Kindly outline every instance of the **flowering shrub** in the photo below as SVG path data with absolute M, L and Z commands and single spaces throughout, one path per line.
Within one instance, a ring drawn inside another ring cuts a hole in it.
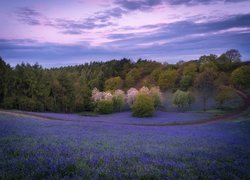
M 140 117 L 149 117 L 153 116 L 155 108 L 154 110 L 154 102 L 152 97 L 147 95 L 143 93 L 139 93 L 137 96 L 135 101 L 133 105 L 132 106 L 133 116 Z

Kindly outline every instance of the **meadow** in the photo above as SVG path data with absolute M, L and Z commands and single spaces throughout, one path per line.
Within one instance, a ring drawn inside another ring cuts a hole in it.
M 61 119 L 55 120 L 46 118 L 0 113 L 0 179 L 22 179 L 26 178 L 39 179 L 59 179 L 63 178 L 88 179 L 250 179 L 249 169 L 250 161 L 250 120 L 249 116 L 242 116 L 236 119 L 231 119 L 224 121 L 199 125 L 179 126 L 144 126 L 128 124 L 129 121 L 141 120 L 132 117 L 126 113 L 116 113 L 112 115 L 104 115 L 97 117 L 87 117 L 69 114 L 49 113 L 43 115 Z M 151 121 L 159 123 L 159 124 L 169 120 L 184 121 L 188 121 L 192 119 L 205 119 L 211 117 L 211 113 L 170 113 L 166 114 L 157 112 L 155 116 L 151 118 L 144 118 L 146 124 Z M 97 118 L 102 122 L 93 121 Z

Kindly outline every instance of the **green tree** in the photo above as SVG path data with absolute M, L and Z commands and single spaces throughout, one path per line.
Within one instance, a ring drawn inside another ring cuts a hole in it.
M 141 73 L 140 72 L 137 68 L 134 68 L 130 70 L 127 74 L 125 79 L 125 83 L 127 88 L 133 87 L 135 86 L 137 82 L 140 78 Z
M 8 89 L 8 71 L 10 71 L 11 70 L 9 65 L 8 65 L 3 61 L 1 57 L 0 58 L 0 105 L 3 102 L 5 97 L 6 97 Z
M 241 55 L 239 51 L 235 49 L 231 49 L 227 51 L 226 50 L 225 56 L 229 61 L 234 62 L 240 62 L 241 60 Z
M 224 53 L 219 57 L 217 59 L 218 64 L 220 69 L 221 70 L 225 72 L 230 72 L 234 69 L 234 65 L 238 65 L 236 64 L 240 63 L 241 59 L 241 55 L 238 50 L 232 49 L 230 50 L 229 50 L 225 53 Z
M 73 89 L 73 82 L 75 81 L 72 81 L 69 73 L 63 71 L 63 72 L 59 74 L 58 79 L 59 82 L 61 87 L 60 90 L 60 97 L 61 111 L 68 112 L 72 112 L 74 105 L 74 101 L 73 103 L 74 98 Z
M 218 63 L 214 61 L 208 61 L 210 62 L 202 63 L 199 68 L 200 70 L 200 72 L 202 72 L 207 70 L 218 71 Z
M 250 88 L 250 66 L 243 66 L 241 67 L 240 67 L 234 70 L 231 75 L 230 79 L 233 85 L 239 88 Z
M 108 79 L 108 80 L 105 81 L 105 89 L 106 91 L 110 90 L 111 91 L 116 91 L 114 90 L 122 88 L 123 84 L 123 80 L 118 76 L 117 77 L 113 77 Z
M 183 75 L 185 76 L 189 76 L 193 79 L 197 73 L 198 69 L 198 68 L 197 64 L 193 63 L 188 63 L 188 64 L 184 66 L 183 71 Z
M 85 93 L 84 84 L 79 80 L 81 79 L 79 79 L 75 81 L 73 85 L 74 102 L 74 110 L 80 112 L 78 111 L 83 111 L 84 109 L 85 104 L 84 93 Z
M 200 66 L 199 67 L 200 72 L 202 72 L 206 70 L 208 70 L 217 71 L 218 69 L 217 55 L 211 54 L 210 55 L 206 56 L 208 55 L 201 56 L 199 59 Z
M 154 107 L 154 102 L 152 98 L 152 97 L 149 96 L 145 94 L 141 93 L 140 92 L 137 96 L 135 101 L 132 107 L 133 116 L 138 117 L 148 117 L 153 116 L 155 110 Z
M 190 62 L 189 62 L 182 64 L 178 70 L 179 74 L 179 85 L 182 90 L 186 90 L 193 85 L 193 82 L 195 77 L 198 72 L 198 66 L 197 62 L 192 62 L 194 61 Z M 182 71 L 182 77 L 181 75 L 180 71 L 181 73 Z
M 162 69 L 161 68 L 157 68 L 153 70 L 150 75 L 150 79 L 156 84 L 158 83 L 158 80 L 160 75 L 162 71 Z
M 218 55 L 212 54 L 208 55 L 204 55 L 199 58 L 199 63 L 201 64 L 205 64 L 211 62 L 216 62 L 217 56 Z
M 46 93 L 49 88 L 46 85 L 49 83 L 45 83 L 43 77 L 44 77 L 43 72 L 43 70 L 41 66 L 37 64 L 33 65 L 27 64 L 22 63 L 21 65 L 17 65 L 15 68 L 15 76 L 16 74 L 15 82 L 15 86 L 17 91 L 15 93 L 16 97 L 17 107 L 20 109 L 32 111 L 44 111 L 45 107 L 45 103 L 44 100 L 48 94 L 46 94 Z
M 81 90 L 78 91 L 79 94 L 83 100 L 84 109 L 81 109 L 85 111 L 89 111 L 93 110 L 93 108 L 91 100 L 91 90 L 88 83 L 88 79 L 87 78 L 85 73 L 84 75 L 83 71 L 80 75 L 79 80 Z
M 193 80 L 191 75 L 185 75 L 183 76 L 182 77 L 180 82 L 180 86 L 182 90 L 186 90 L 190 87 L 192 86 L 192 82 Z
M 143 76 L 149 75 L 154 69 L 156 69 L 162 65 L 158 62 L 149 60 L 145 60 L 139 59 L 136 63 L 135 65 L 138 70 L 140 71 L 140 75 Z

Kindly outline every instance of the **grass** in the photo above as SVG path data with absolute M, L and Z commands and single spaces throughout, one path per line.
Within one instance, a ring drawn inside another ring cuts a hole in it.
M 240 121 L 230 121 L 203 125 L 187 126 L 157 127 L 143 127 L 113 124 L 94 123 L 90 122 L 60 121 L 47 120 L 0 114 L 0 179 L 25 179 L 23 178 L 39 179 L 81 178 L 88 179 L 164 179 L 168 178 L 173 179 L 250 179 L 249 169 L 250 159 L 250 144 L 249 140 L 250 136 L 250 122 L 248 117 L 242 117 Z M 117 121 L 127 114 L 116 114 Z M 178 120 L 178 115 L 172 114 L 171 117 L 175 116 Z M 110 115 L 99 117 L 101 118 L 110 117 Z M 66 116 L 58 114 L 58 116 Z
M 78 113 L 78 115 L 83 116 L 97 117 L 98 115 L 98 113 L 90 111 L 86 111 L 84 112 Z

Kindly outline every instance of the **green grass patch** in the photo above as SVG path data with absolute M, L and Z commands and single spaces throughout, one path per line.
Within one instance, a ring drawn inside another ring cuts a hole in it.
M 81 116 L 86 116 L 97 117 L 99 114 L 95 112 L 87 111 L 86 112 L 82 112 L 78 114 Z

